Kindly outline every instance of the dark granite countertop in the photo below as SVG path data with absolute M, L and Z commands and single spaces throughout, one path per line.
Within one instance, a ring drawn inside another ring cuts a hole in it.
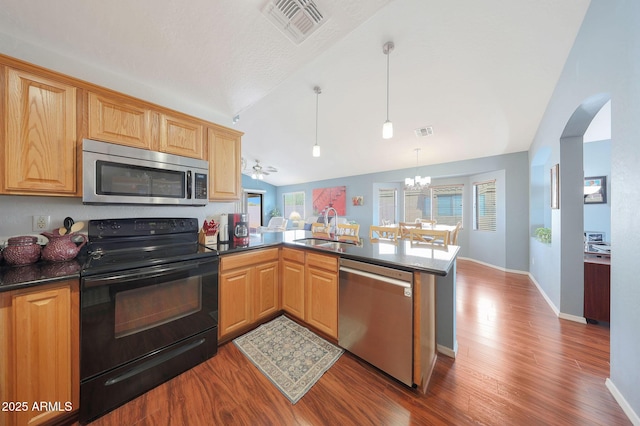
M 0 292 L 15 290 L 21 288 L 48 284 L 58 281 L 69 279 L 79 279 L 81 267 L 82 263 L 78 260 L 74 259 L 66 262 L 55 262 L 39 261 L 33 264 L 21 266 L 10 266 L 3 262 L 0 267 Z
M 420 271 L 441 276 L 447 275 L 451 268 L 459 250 L 459 246 L 450 246 L 446 249 L 437 248 L 427 245 L 413 245 L 408 241 L 400 240 L 397 245 L 384 242 L 372 243 L 366 238 L 361 239 L 358 244 L 350 245 L 344 244 L 337 248 L 310 246 L 296 240 L 307 238 L 313 238 L 311 232 L 302 230 L 289 230 L 291 231 L 266 233 L 251 236 L 249 245 L 219 244 L 217 248 L 221 256 L 228 254 L 261 248 L 282 246 L 282 245 L 335 254 L 345 258 L 411 271 Z M 4 262 L 0 263 L 0 292 L 39 285 L 43 285 L 58 281 L 69 279 L 79 279 L 82 261 L 78 259 L 65 262 L 50 262 L 40 261 L 31 265 L 17 267 L 8 265 Z
M 335 254 L 345 258 L 411 271 L 420 271 L 440 276 L 444 276 L 449 273 L 459 251 L 459 246 L 449 246 L 445 249 L 425 244 L 415 245 L 409 241 L 401 240 L 396 244 L 385 242 L 373 243 L 363 237 L 358 244 L 352 245 L 344 244 L 337 248 L 310 246 L 296 240 L 314 237 L 311 232 L 302 230 L 291 230 L 282 232 L 265 233 L 251 236 L 249 245 L 237 246 L 233 244 L 219 244 L 218 249 L 221 255 L 272 246 L 284 245 Z

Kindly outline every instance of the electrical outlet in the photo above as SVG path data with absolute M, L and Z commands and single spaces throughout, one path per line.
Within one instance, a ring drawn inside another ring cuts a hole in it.
M 40 232 L 48 230 L 50 225 L 50 216 L 46 215 L 35 215 L 37 216 L 33 216 L 32 226 L 32 230 L 35 232 Z

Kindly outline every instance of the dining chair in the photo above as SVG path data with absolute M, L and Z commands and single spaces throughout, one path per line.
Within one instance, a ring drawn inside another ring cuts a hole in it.
M 379 226 L 371 225 L 369 229 L 369 237 L 371 242 L 388 241 L 392 242 L 397 243 L 398 238 L 399 234 L 399 227 Z
M 410 229 L 420 228 L 421 224 L 417 222 L 399 222 L 400 238 L 403 239 L 410 239 L 410 235 L 409 233 Z
M 412 244 L 417 243 L 426 243 L 434 245 L 440 245 L 445 247 L 449 245 L 450 232 L 445 230 L 421 229 L 414 228 L 416 229 L 410 229 L 410 239 Z
M 323 223 L 316 222 L 311 224 L 311 231 L 314 237 L 317 237 L 330 238 L 330 226 L 325 226 L 324 223 Z
M 450 244 L 454 245 L 458 245 L 458 235 L 462 225 L 463 224 L 459 221 L 456 225 L 456 227 L 451 233 L 451 235 Z
M 415 223 L 419 223 L 422 227 L 424 224 L 433 226 L 437 224 L 437 220 L 433 219 L 427 219 L 417 218 L 415 221 Z
M 360 224 L 351 224 L 339 223 L 336 228 L 336 235 L 339 240 L 359 241 L 359 232 Z

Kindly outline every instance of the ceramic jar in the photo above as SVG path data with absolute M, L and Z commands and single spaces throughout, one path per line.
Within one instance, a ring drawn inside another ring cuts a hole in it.
M 18 237 L 13 237 L 8 239 L 7 244 L 3 251 L 3 255 L 7 264 L 17 266 L 35 263 L 40 258 L 41 248 L 37 242 L 39 238 L 32 236 L 20 236 Z
M 46 232 L 41 234 L 45 236 L 50 240 L 41 253 L 44 260 L 56 262 L 62 262 L 74 259 L 78 254 L 80 250 L 87 242 L 86 236 L 82 234 L 77 235 L 82 240 L 79 246 L 71 238 L 75 238 L 77 234 L 72 234 L 58 235 Z

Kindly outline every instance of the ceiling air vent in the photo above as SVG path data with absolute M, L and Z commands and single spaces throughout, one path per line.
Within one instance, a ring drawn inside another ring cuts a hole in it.
M 431 126 L 425 126 L 427 127 L 423 127 L 415 129 L 415 133 L 417 137 L 424 137 L 428 136 L 433 135 L 433 127 Z
M 326 17 L 312 0 L 270 0 L 264 8 L 263 12 L 272 23 L 290 39 L 295 43 L 299 44 L 312 34 L 316 30 L 326 21 Z

